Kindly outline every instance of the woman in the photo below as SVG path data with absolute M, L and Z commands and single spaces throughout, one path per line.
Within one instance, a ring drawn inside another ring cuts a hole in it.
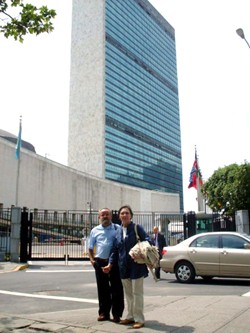
M 144 326 L 144 316 L 143 312 L 144 304 L 144 278 L 148 276 L 148 270 L 146 264 L 138 264 L 133 260 L 129 254 L 130 249 L 137 243 L 137 240 L 135 230 L 135 224 L 132 220 L 133 214 L 131 207 L 128 205 L 124 205 L 118 210 L 118 215 L 122 225 L 121 231 L 116 238 L 116 253 L 118 256 L 119 268 L 127 303 L 127 307 L 128 313 L 125 319 L 120 321 L 120 324 L 126 325 L 133 324 L 133 328 L 140 328 Z M 141 241 L 147 240 L 147 241 L 151 242 L 150 238 L 140 225 L 137 225 L 137 232 Z

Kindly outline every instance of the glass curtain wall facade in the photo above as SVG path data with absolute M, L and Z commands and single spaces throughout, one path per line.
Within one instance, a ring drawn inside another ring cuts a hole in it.
M 106 0 L 105 17 L 106 33 L 105 58 L 105 178 L 118 182 L 147 189 L 180 194 L 180 207 L 183 211 L 182 162 L 177 73 L 174 29 L 146 0 Z

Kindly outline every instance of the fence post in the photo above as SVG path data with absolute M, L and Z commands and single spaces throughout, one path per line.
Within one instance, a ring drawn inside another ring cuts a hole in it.
M 187 238 L 188 238 L 196 234 L 196 215 L 194 211 L 189 211 L 186 215 L 186 224 L 187 230 L 185 227 L 185 231 L 187 231 L 186 237 Z
M 15 262 L 19 262 L 19 258 L 20 240 L 21 218 L 21 208 L 19 207 L 12 207 L 11 210 L 11 238 L 10 247 L 11 261 Z
M 21 239 L 20 250 L 20 262 L 25 263 L 27 263 L 28 257 L 28 213 L 24 207 L 22 214 L 21 212 L 21 230 L 20 235 Z

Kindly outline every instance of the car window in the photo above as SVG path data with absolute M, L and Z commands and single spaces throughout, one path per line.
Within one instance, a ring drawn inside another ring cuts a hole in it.
M 195 247 L 212 248 L 218 248 L 219 235 L 214 235 L 210 234 L 212 235 L 207 235 L 201 236 L 195 239 L 190 245 L 191 247 Z
M 244 244 L 248 244 L 250 243 L 246 240 L 240 237 L 233 235 L 223 235 L 222 238 L 222 247 L 225 248 L 243 249 L 244 249 Z

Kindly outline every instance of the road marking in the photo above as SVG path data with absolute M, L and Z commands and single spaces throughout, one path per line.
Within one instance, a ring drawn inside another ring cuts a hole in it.
M 33 269 L 29 270 L 30 269 L 26 270 L 26 273 L 62 273 L 60 272 L 64 273 L 81 272 L 81 273 L 86 272 L 94 272 L 93 268 L 92 270 L 31 270 Z
M 17 296 L 34 298 L 51 299 L 65 301 L 69 301 L 87 303 L 98 304 L 98 300 L 94 299 L 77 298 L 71 297 L 52 296 L 48 295 L 40 295 L 24 293 L 1 290 L 0 289 L 0 294 L 3 294 Z

